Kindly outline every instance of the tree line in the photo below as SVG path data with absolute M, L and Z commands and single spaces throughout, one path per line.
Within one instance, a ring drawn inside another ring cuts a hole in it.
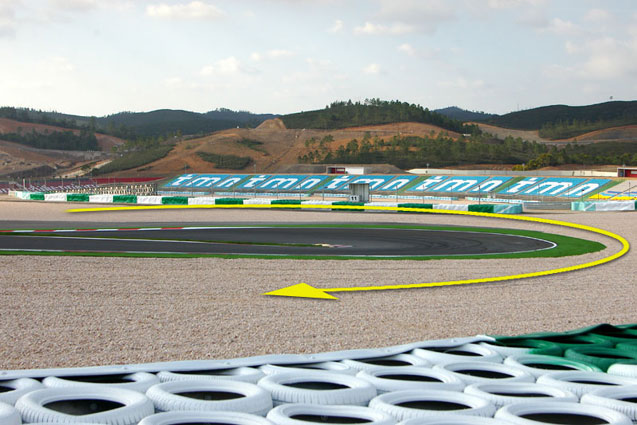
M 57 132 L 45 132 L 41 133 L 36 131 L 28 132 L 7 133 L 0 136 L 4 140 L 10 141 L 40 149 L 69 150 L 94 151 L 100 150 L 95 133 L 85 129 L 81 129 L 78 135 L 71 131 Z
M 486 134 L 474 135 L 456 140 L 440 132 L 437 136 L 396 136 L 386 140 L 366 134 L 361 140 L 353 139 L 346 144 L 336 148 L 332 146 L 333 139 L 330 135 L 320 139 L 310 139 L 305 142 L 309 152 L 298 157 L 299 162 L 310 163 L 376 164 L 381 163 L 391 164 L 403 169 L 429 167 L 441 167 L 468 164 L 515 164 L 514 169 L 527 170 L 548 166 L 570 164 L 596 165 L 601 164 L 621 164 L 632 165 L 637 164 L 637 143 L 605 143 L 581 145 L 574 143 L 561 148 L 515 138 L 510 136 L 502 140 Z
M 378 99 L 367 99 L 363 102 L 341 101 L 333 102 L 324 109 L 285 115 L 281 117 L 287 128 L 336 129 L 368 125 L 375 125 L 402 122 L 419 122 L 438 126 L 447 130 L 462 133 L 480 133 L 476 125 L 466 125 L 459 121 L 429 110 L 421 106 L 398 101 L 385 101 Z

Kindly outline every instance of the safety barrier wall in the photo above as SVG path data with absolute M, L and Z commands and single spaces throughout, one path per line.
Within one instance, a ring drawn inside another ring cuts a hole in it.
M 575 211 L 633 211 L 637 209 L 637 201 L 602 201 L 598 202 L 594 201 L 590 201 L 588 202 L 575 202 L 571 203 L 571 209 Z
M 362 210 L 372 210 L 376 207 L 387 207 L 420 208 L 442 210 L 451 210 L 511 214 L 519 214 L 523 212 L 522 204 L 431 204 L 419 203 L 375 202 L 364 203 L 360 202 L 285 199 L 272 199 L 256 198 L 252 199 L 234 198 L 204 197 L 169 196 L 108 195 L 104 194 L 93 195 L 64 193 L 48 194 L 22 192 L 16 191 L 13 195 L 22 199 L 58 202 L 118 203 L 146 205 L 302 205 L 308 206 L 315 205 L 333 205 L 360 206 Z

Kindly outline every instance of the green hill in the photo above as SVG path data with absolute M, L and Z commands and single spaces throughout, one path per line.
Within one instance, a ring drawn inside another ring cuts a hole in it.
M 494 117 L 488 120 L 487 123 L 507 128 L 526 130 L 539 130 L 542 138 L 559 139 L 573 137 L 592 131 L 619 126 L 637 124 L 637 101 L 613 101 L 593 105 L 572 107 L 574 106 L 558 105 L 548 106 L 516 112 Z
M 282 116 L 281 118 L 287 128 L 336 129 L 361 126 L 385 124 L 399 122 L 417 122 L 435 125 L 448 130 L 460 133 L 480 132 L 475 126 L 466 126 L 461 122 L 417 105 L 396 101 L 383 101 L 379 99 L 369 99 L 362 102 L 341 101 L 332 103 L 324 109 L 297 113 Z

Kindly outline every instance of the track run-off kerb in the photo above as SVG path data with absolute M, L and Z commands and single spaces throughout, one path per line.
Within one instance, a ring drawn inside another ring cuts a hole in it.
M 447 210 L 438 210 L 419 208 L 376 206 L 322 205 L 290 205 L 282 204 L 268 205 L 252 204 L 250 205 L 169 205 L 131 206 L 71 209 L 66 211 L 73 213 L 107 211 L 118 211 L 135 210 L 208 208 L 297 209 L 366 210 L 431 213 L 493 218 L 545 224 L 570 228 L 586 231 L 608 237 L 620 243 L 622 247 L 618 252 L 597 260 L 565 267 L 535 272 L 484 278 L 437 282 L 376 286 L 366 286 L 323 288 L 316 288 L 305 283 L 301 283 L 265 293 L 262 295 L 309 298 L 328 299 L 334 300 L 338 298 L 330 294 L 336 292 L 349 292 L 378 291 L 421 288 L 498 282 L 553 275 L 590 268 L 608 263 L 621 257 L 629 251 L 630 245 L 628 241 L 621 236 L 603 229 L 564 221 L 527 216 Z

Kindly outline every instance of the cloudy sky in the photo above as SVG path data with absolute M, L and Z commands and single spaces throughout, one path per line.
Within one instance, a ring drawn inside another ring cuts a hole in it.
M 584 105 L 610 100 L 637 100 L 637 0 L 175 0 L 0 0 L 0 104 L 99 116 L 122 111 L 145 111 L 166 108 L 206 111 L 222 107 L 265 113 L 285 113 L 321 108 L 335 100 L 375 98 L 413 102 L 432 109 L 455 105 L 466 109 L 500 113 L 552 104 Z

